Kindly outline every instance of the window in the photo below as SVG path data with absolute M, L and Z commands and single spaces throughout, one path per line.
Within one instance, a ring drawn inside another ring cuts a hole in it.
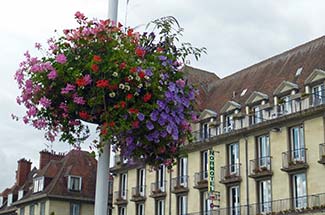
M 164 199 L 159 199 L 161 200 L 157 200 L 156 203 L 156 215 L 164 215 L 165 213 L 165 204 L 164 200 L 165 201 Z
M 187 187 L 187 176 L 188 178 L 187 173 L 188 175 L 187 170 L 187 157 L 183 157 L 179 159 L 178 172 L 180 186 L 181 185 L 185 187 Z
M 118 209 L 118 215 L 127 215 L 126 211 L 126 207 L 124 206 L 120 207 Z
M 137 204 L 136 205 L 136 215 L 144 215 L 145 214 L 144 211 L 144 203 L 139 203 Z
M 122 199 L 126 200 L 127 196 L 127 173 L 123 173 L 121 174 L 120 175 L 120 194 Z
M 253 106 L 252 111 L 253 111 L 252 124 L 257 124 L 262 122 L 263 120 L 263 110 L 260 110 L 260 107 L 258 106 L 254 107 Z
M 186 215 L 187 213 L 187 196 L 178 196 L 177 199 L 178 215 Z
M 292 185 L 293 203 L 295 208 L 306 208 L 307 206 L 307 199 L 306 194 L 307 196 L 306 187 L 306 177 L 305 173 L 299 173 L 301 174 L 296 174 L 292 176 Z
M 291 96 L 286 96 L 282 97 L 280 101 L 281 101 L 281 103 L 279 107 L 280 109 L 280 113 L 283 114 L 288 114 L 292 112 L 292 101 L 290 97 Z
M 270 151 L 269 136 L 267 135 L 264 135 L 257 137 L 257 149 L 258 163 L 257 163 L 259 167 L 267 167 L 268 170 L 270 170 Z
M 139 169 L 138 168 L 137 174 L 138 188 L 137 192 L 138 191 L 141 196 L 145 196 L 145 169 L 143 168 Z
M 205 139 L 209 138 L 211 133 L 208 123 L 204 123 L 202 124 L 201 125 L 201 139 Z
M 33 204 L 31 205 L 30 206 L 29 211 L 29 215 L 35 215 L 35 205 Z
M 165 186 L 166 174 L 166 170 L 165 165 L 161 165 L 157 171 L 157 177 L 158 189 L 162 191 L 160 192 L 165 192 Z
M 82 183 L 82 177 L 78 176 L 69 176 L 68 179 L 68 189 L 71 191 L 81 191 Z
M 76 203 L 71 203 L 70 206 L 70 215 L 80 215 L 80 204 Z
M 233 116 L 231 113 L 230 115 L 226 115 L 225 117 L 224 132 L 228 132 L 232 131 L 234 127 L 234 123 Z
M 0 208 L 3 204 L 3 198 L 4 197 L 0 196 Z
M 240 199 L 239 186 L 237 185 L 238 186 L 233 186 L 229 188 L 229 195 L 230 211 L 230 215 L 240 215 Z
M 233 143 L 228 145 L 228 157 L 229 173 L 232 174 L 238 174 L 239 172 L 239 144 L 237 143 Z
M 290 145 L 291 157 L 292 161 L 304 161 L 305 163 L 305 153 L 304 134 L 304 130 L 302 125 L 298 126 L 290 128 Z
M 208 152 L 207 150 L 202 152 L 201 153 L 201 165 L 202 175 L 202 179 L 204 180 L 208 178 Z
M 45 202 L 41 202 L 40 207 L 40 215 L 45 215 Z
M 20 209 L 19 215 L 20 213 L 20 215 L 24 215 L 25 213 L 25 208 L 23 207 L 21 208 Z
M 7 206 L 10 206 L 13 202 L 13 194 L 9 194 L 7 200 Z
M 204 215 L 212 215 L 212 210 L 211 212 L 210 204 L 213 202 L 209 199 L 208 194 L 208 193 L 206 190 L 205 192 L 201 192 L 201 209 Z
M 312 87 L 312 101 L 314 106 L 321 105 L 319 104 L 324 104 L 325 102 L 325 85 L 323 84 L 322 84 Z
M 35 178 L 33 182 L 34 186 L 33 191 L 34 193 L 43 191 L 44 187 L 44 177 L 37 177 L 39 178 Z
M 271 200 L 272 202 L 271 193 L 271 180 L 266 180 L 262 181 L 259 181 L 258 183 L 259 205 L 260 206 L 259 208 L 261 213 L 268 213 L 272 211 L 271 208 Z
M 18 199 L 19 201 L 22 197 L 23 199 L 24 191 L 25 190 L 20 190 L 18 193 Z

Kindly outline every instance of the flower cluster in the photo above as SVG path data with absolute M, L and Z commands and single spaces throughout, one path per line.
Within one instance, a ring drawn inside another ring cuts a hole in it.
M 174 20 L 166 19 L 160 22 L 157 29 L 161 30 L 156 37 L 155 33 L 138 33 L 131 29 L 124 29 L 121 25 L 115 26 L 108 20 L 90 20 L 78 11 L 75 15 L 79 26 L 74 29 L 65 29 L 61 37 L 48 39 L 48 48 L 44 49 L 38 42 L 35 47 L 43 53 L 43 58 L 33 57 L 26 51 L 25 59 L 16 73 L 15 78 L 21 91 L 21 95 L 17 97 L 17 102 L 24 105 L 27 110 L 23 120 L 26 124 L 30 124 L 36 128 L 45 130 L 47 139 L 53 142 L 58 135 L 61 140 L 74 144 L 88 138 L 89 130 L 83 121 L 97 124 L 102 137 L 113 145 L 116 150 L 120 150 L 123 156 L 134 159 L 143 159 L 152 166 L 157 166 L 163 163 L 170 167 L 180 153 L 180 147 L 190 135 L 190 126 L 189 121 L 193 112 L 193 102 L 195 98 L 193 87 L 189 86 L 184 78 L 184 74 L 180 71 L 181 65 L 179 58 L 183 57 L 189 49 L 178 49 L 174 44 L 175 36 L 170 27 Z M 101 143 L 96 146 L 101 149 Z

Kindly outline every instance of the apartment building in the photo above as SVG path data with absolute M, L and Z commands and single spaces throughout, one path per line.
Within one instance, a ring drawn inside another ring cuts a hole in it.
M 167 171 L 163 165 L 157 170 L 151 170 L 150 167 L 140 161 L 126 161 L 117 154 L 112 172 L 115 174 L 113 200 L 114 207 L 113 214 L 118 215 L 183 215 L 187 214 L 200 215 L 281 214 L 325 214 L 325 65 L 325 36 L 312 41 L 275 56 L 221 79 L 203 71 L 187 67 L 190 81 L 198 84 L 200 92 L 198 100 L 199 119 L 192 124 L 194 140 L 186 145 L 187 156 L 181 157 L 172 171 Z M 210 150 L 215 152 L 213 165 L 216 171 L 213 185 L 215 191 L 213 195 L 208 193 L 209 171 Z
M 97 162 L 88 152 L 77 150 L 73 150 L 65 154 L 56 154 L 55 152 L 41 151 L 40 154 L 39 168 L 31 168 L 32 163 L 24 159 L 18 160 L 18 166 L 16 180 L 15 184 L 0 194 L 0 214 L 11 215 L 89 215 L 94 214 L 94 206 Z M 111 179 L 109 183 L 113 183 Z

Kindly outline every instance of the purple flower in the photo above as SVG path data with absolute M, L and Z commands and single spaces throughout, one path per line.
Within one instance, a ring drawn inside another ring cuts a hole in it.
M 133 137 L 130 137 L 130 136 L 126 138 L 126 142 L 129 146 L 130 145 L 133 143 Z
M 51 101 L 47 98 L 46 97 L 42 97 L 39 101 L 42 106 L 46 108 L 47 108 L 51 105 Z
M 61 89 L 61 94 L 67 94 L 71 91 L 74 91 L 76 87 L 75 86 L 71 84 L 67 84 L 67 86 L 66 87 Z
M 145 72 L 146 75 L 150 77 L 154 74 L 153 73 L 151 69 L 146 69 Z
M 51 70 L 51 72 L 47 75 L 48 79 L 53 80 L 57 77 L 57 73 L 56 70 Z
M 184 88 L 185 86 L 185 81 L 181 79 L 180 79 L 176 81 L 176 83 L 179 87 Z
M 65 55 L 64 54 L 60 54 L 56 56 L 56 62 L 57 62 L 61 64 L 62 64 L 66 63 L 67 59 Z
M 150 115 L 150 117 L 153 122 L 157 121 L 158 117 L 158 113 L 159 114 L 157 110 L 154 110 Z
M 165 102 L 161 101 L 162 100 L 157 100 L 157 102 L 159 109 L 165 109 L 166 105 Z
M 161 131 L 160 134 L 161 137 L 164 138 L 166 137 L 168 133 L 165 131 Z
M 153 130 L 154 128 L 154 126 L 151 121 L 147 121 L 146 126 L 148 130 Z
M 36 115 L 37 113 L 37 109 L 33 106 L 31 106 L 27 112 L 27 115 L 30 117 L 32 117 Z
M 140 113 L 138 113 L 138 116 L 137 116 L 140 121 L 143 121 L 145 117 L 144 114 Z
M 166 120 L 161 117 L 160 117 L 158 121 L 159 125 L 162 126 L 166 123 Z
M 169 84 L 168 88 L 171 92 L 175 92 L 176 91 L 176 87 L 175 83 L 171 82 L 169 82 Z
M 160 59 L 158 60 L 165 61 L 167 60 L 167 57 L 162 55 L 158 57 Z
M 85 102 L 84 98 L 79 96 L 76 94 L 74 94 L 73 97 L 73 102 L 77 104 L 84 105 L 85 103 Z

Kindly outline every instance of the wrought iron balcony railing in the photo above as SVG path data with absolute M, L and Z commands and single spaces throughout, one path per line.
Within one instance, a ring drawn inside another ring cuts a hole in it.
M 173 193 L 177 193 L 186 192 L 188 191 L 188 176 L 186 175 L 182 176 L 179 176 L 172 179 L 171 184 L 171 190 Z
M 307 149 L 305 148 L 299 148 L 301 149 L 292 150 L 285 152 L 282 153 L 282 170 L 287 172 L 289 171 L 293 171 L 295 170 L 308 168 L 307 159 Z
M 266 157 L 262 157 L 252 160 L 250 160 L 250 172 L 249 176 L 253 178 L 263 177 L 264 176 L 268 176 L 272 175 L 271 156 L 264 156 Z
M 166 184 L 167 184 L 166 180 L 162 181 L 159 181 L 151 183 L 151 190 L 150 195 L 151 197 L 155 197 L 166 196 Z
M 199 172 L 195 173 L 194 178 L 194 187 L 197 188 L 204 188 L 208 186 L 208 172 L 206 171 L 201 171 L 203 172 Z
M 240 170 L 241 164 L 239 163 L 235 163 L 237 164 L 233 164 L 221 167 L 220 182 L 221 183 L 225 184 L 235 182 L 241 181 L 241 177 Z
M 126 189 L 127 190 L 122 190 L 116 191 L 114 192 L 114 196 L 115 204 L 120 205 L 118 204 L 123 204 L 127 203 L 128 194 L 128 190 Z
M 144 185 L 142 186 L 137 186 L 132 188 L 132 196 L 130 200 L 133 201 L 140 201 L 145 199 L 146 197 L 146 186 Z

